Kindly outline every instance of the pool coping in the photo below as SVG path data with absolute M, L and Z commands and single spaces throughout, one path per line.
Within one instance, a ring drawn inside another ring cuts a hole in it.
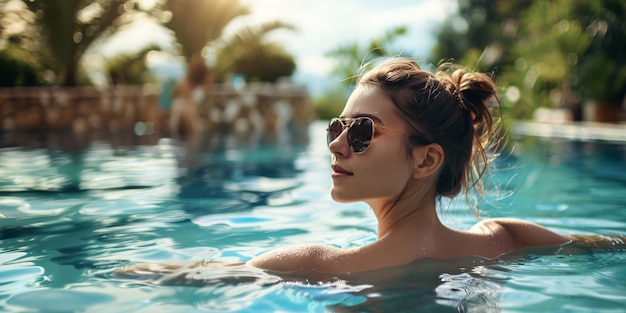
M 577 122 L 555 123 L 551 123 L 531 121 L 517 120 L 512 122 L 511 129 L 512 134 L 517 135 L 545 137 L 552 137 L 582 140 L 596 140 L 622 142 L 626 142 L 626 124 L 620 123 Z

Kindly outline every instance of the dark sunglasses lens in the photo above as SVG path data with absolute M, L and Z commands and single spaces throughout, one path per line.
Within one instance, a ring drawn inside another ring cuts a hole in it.
M 329 145 L 333 141 L 340 135 L 343 130 L 343 126 L 342 122 L 338 119 L 337 118 L 333 118 L 329 123 L 327 130 L 327 145 Z
M 373 123 L 371 119 L 367 118 L 356 118 L 348 129 L 348 142 L 350 146 L 355 153 L 361 153 L 365 151 L 369 146 L 371 142 L 373 134 Z

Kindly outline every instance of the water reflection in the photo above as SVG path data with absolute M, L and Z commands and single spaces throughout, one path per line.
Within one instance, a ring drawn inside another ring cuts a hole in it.
M 174 183 L 181 186 L 180 195 L 192 197 L 196 194 L 210 195 L 219 192 L 224 181 L 235 181 L 252 176 L 283 178 L 291 178 L 297 175 L 294 163 L 297 156 L 308 144 L 307 128 L 285 132 L 283 136 L 270 139 L 257 136 L 245 136 L 216 132 L 206 133 L 198 137 L 178 139 L 160 138 L 153 136 L 118 136 L 83 138 L 71 133 L 32 134 L 26 133 L 0 133 L 0 192 L 8 193 L 34 191 L 39 192 L 73 192 L 153 187 Z
M 596 141 L 580 141 L 526 137 L 515 139 L 511 154 L 499 156 L 491 173 L 495 185 L 489 190 L 482 210 L 486 216 L 518 217 L 525 219 L 536 217 L 549 218 L 567 215 L 567 218 L 585 218 L 591 223 L 596 216 L 614 216 L 616 221 L 626 220 L 626 213 L 621 209 L 626 201 L 626 195 L 623 191 L 626 187 L 626 148 L 624 144 Z M 538 221 L 546 226 L 558 228 L 563 225 L 564 221 L 547 221 Z M 598 232 L 604 231 L 597 227 Z

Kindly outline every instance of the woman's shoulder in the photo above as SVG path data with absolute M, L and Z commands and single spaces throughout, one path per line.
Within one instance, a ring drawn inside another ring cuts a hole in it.
M 302 244 L 300 245 L 288 246 L 275 249 L 262 254 L 248 261 L 247 264 L 260 268 L 273 271 L 282 272 L 304 271 L 307 272 L 335 272 L 336 266 L 342 264 L 341 260 L 344 260 L 355 253 L 354 249 L 342 249 L 330 246 L 319 244 Z
M 560 245 L 571 241 L 573 239 L 569 236 L 559 234 L 547 228 L 532 222 L 517 219 L 507 218 L 493 218 L 482 220 L 469 230 L 471 232 L 489 235 L 500 240 L 506 241 L 511 244 L 513 249 L 518 249 L 527 247 Z

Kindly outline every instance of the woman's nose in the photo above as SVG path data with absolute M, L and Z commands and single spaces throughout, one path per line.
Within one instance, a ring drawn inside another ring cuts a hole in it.
M 329 149 L 332 154 L 340 155 L 343 156 L 347 156 L 350 152 L 351 151 L 349 145 L 348 147 L 347 132 L 347 128 L 344 128 L 338 137 L 337 137 L 329 143 Z

